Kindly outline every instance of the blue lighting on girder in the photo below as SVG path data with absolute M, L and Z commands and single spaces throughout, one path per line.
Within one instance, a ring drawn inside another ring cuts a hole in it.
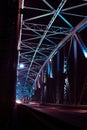
M 78 32 L 80 32 L 85 28 L 87 27 L 87 21 L 79 27 Z
M 49 63 L 48 61 L 48 76 L 51 78 L 53 78 L 52 65 L 52 60 L 51 58 Z
M 85 57 L 86 59 L 87 57 L 87 49 L 85 49 L 83 48 L 82 50 Z
M 84 43 L 79 35 L 78 36 L 75 34 L 76 39 L 78 42 L 83 53 L 85 57 L 86 59 L 87 57 L 87 47 Z
M 74 27 L 63 17 L 63 16 L 59 14 L 59 17 L 68 25 L 72 28 Z
M 48 75 L 50 75 L 50 63 L 48 61 Z

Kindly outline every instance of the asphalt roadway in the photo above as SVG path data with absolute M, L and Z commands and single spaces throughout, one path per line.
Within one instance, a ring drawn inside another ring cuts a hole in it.
M 49 130 L 75 130 L 87 130 L 87 111 L 86 107 L 76 107 L 62 106 L 50 104 L 45 104 L 45 105 L 35 102 L 30 102 L 27 104 L 16 104 L 14 111 L 14 112 L 9 118 L 5 120 L 0 122 L 0 126 L 4 126 L 2 127 L 4 128 L 0 127 L 0 130 L 46 130 L 44 129 Z

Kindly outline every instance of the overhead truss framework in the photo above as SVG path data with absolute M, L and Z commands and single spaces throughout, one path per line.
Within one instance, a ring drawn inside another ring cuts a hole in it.
M 66 41 L 71 38 L 72 34 L 73 36 L 74 34 L 78 41 L 78 38 L 76 34 L 77 33 L 79 33 L 82 29 L 86 27 L 87 17 L 87 2 L 82 0 L 78 0 L 74 1 L 70 0 L 37 0 L 39 1 L 31 0 L 21 0 L 21 8 L 19 9 L 20 17 L 21 17 L 20 22 L 20 33 L 18 45 L 18 59 L 17 78 L 17 88 L 19 89 L 20 87 L 26 89 L 28 93 L 31 92 L 30 95 L 32 96 L 33 92 L 31 91 L 35 88 L 36 81 L 38 80 L 38 76 L 39 76 L 43 68 L 50 59 L 51 58 L 55 55 L 60 48 L 65 45 Z M 20 68 L 20 67 L 21 62 L 24 66 L 24 68 Z M 18 90 L 18 94 L 20 94 Z

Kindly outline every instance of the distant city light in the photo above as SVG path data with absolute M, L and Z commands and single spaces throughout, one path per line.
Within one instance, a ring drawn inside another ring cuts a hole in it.
M 16 100 L 16 103 L 21 104 L 22 102 L 20 100 Z

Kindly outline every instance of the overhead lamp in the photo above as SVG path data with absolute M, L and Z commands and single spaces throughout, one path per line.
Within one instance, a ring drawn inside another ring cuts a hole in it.
M 24 68 L 24 64 L 20 63 L 22 64 L 19 64 L 19 68 L 22 69 Z

